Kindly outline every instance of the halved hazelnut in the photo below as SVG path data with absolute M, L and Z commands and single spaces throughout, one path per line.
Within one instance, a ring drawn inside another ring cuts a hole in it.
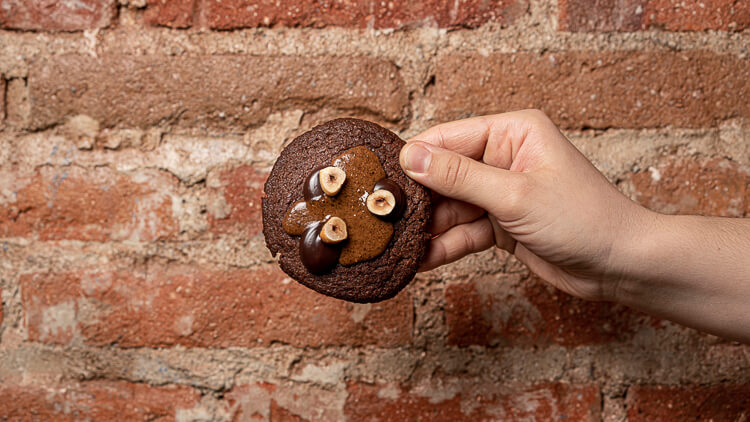
M 394 220 L 402 216 L 406 206 L 406 196 L 400 186 L 391 179 L 385 178 L 377 182 L 373 187 L 373 191 L 381 190 L 381 189 L 389 191 L 394 195 L 395 201 L 395 207 L 387 217 L 390 220 Z
M 340 190 L 346 179 L 346 175 L 344 171 L 337 167 L 327 167 L 320 170 L 319 175 L 321 188 L 328 196 L 335 196 Z
M 348 237 L 347 228 L 345 221 L 338 217 L 333 216 L 326 221 L 321 230 L 320 235 L 322 242 L 329 244 L 335 244 L 343 241 Z
M 384 189 L 378 189 L 368 196 L 366 203 L 368 210 L 374 214 L 380 216 L 387 216 L 393 211 L 396 206 L 396 199 L 392 192 Z

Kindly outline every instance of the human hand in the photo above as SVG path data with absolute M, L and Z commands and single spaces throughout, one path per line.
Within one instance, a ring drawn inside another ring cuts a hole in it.
M 654 213 L 632 202 L 616 189 L 564 136 L 545 114 L 535 109 L 489 116 L 477 117 L 436 126 L 413 138 L 401 152 L 401 165 L 410 177 L 440 194 L 434 213 L 430 250 L 421 270 L 428 270 L 495 245 L 512 253 L 538 275 L 561 290 L 579 297 L 594 300 L 612 300 L 623 272 L 634 263 L 628 262 L 629 250 L 637 246 L 632 242 L 645 230 Z

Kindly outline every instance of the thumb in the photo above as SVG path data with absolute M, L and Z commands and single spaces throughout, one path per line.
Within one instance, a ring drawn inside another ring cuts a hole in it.
M 503 219 L 517 212 L 527 191 L 528 177 L 523 173 L 513 172 L 485 164 L 448 150 L 424 142 L 414 141 L 407 144 L 400 152 L 400 163 L 407 175 L 419 183 L 445 196 L 474 204 Z

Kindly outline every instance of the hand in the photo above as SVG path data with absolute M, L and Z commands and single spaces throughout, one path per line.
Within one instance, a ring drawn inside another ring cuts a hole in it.
M 542 278 L 565 292 L 585 299 L 616 301 L 651 314 L 722 336 L 750 343 L 750 219 L 663 215 L 647 210 L 626 198 L 567 140 L 544 114 L 538 111 L 521 111 L 454 122 L 436 126 L 414 138 L 401 151 L 401 165 L 410 177 L 442 195 L 435 207 L 430 250 L 421 270 L 428 270 L 495 245 L 511 252 Z
M 542 278 L 565 292 L 587 299 L 612 301 L 622 272 L 629 264 L 624 258 L 628 249 L 633 247 L 628 240 L 646 227 L 652 213 L 626 198 L 565 138 L 546 115 L 536 109 L 463 120 L 436 126 L 417 136 L 401 151 L 401 166 L 410 177 L 440 194 L 434 212 L 430 250 L 421 270 L 428 270 L 495 245 L 512 253 Z

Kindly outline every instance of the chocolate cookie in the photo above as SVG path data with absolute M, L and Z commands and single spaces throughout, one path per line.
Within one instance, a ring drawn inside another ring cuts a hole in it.
M 280 254 L 279 262 L 282 270 L 300 283 L 325 295 L 359 303 L 376 302 L 393 297 L 412 280 L 425 255 L 430 237 L 426 229 L 432 214 L 429 191 L 407 177 L 399 166 L 399 154 L 404 142 L 395 134 L 373 123 L 356 119 L 347 118 L 333 120 L 318 126 L 296 138 L 283 150 L 265 184 L 262 205 L 264 234 L 267 246 L 273 255 Z

